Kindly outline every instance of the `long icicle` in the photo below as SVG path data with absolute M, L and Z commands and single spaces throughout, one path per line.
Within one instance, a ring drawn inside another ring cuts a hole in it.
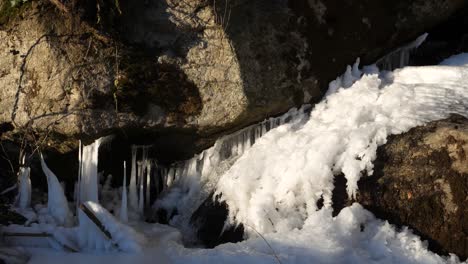
M 19 185 L 18 204 L 19 208 L 24 209 L 29 208 L 31 205 L 31 187 L 30 172 L 30 168 L 23 165 L 23 166 L 20 167 L 19 174 Z
M 124 168 L 124 174 L 122 190 L 122 196 L 120 214 L 120 220 L 124 223 L 128 222 L 128 214 L 127 197 L 126 178 L 126 162 L 125 160 L 123 164 Z
M 78 214 L 80 199 L 82 174 L 82 143 L 80 139 L 79 141 L 78 160 L 78 177 L 76 190 L 75 199 L 75 205 L 76 215 L 78 215 Z
M 82 173 L 80 191 L 80 203 L 88 201 L 99 202 L 98 195 L 98 159 L 99 147 L 101 143 L 101 139 L 97 139 L 93 144 L 83 147 L 82 156 Z
M 136 164 L 137 148 L 134 146 L 132 146 L 132 158 L 131 171 L 129 189 L 129 202 L 130 208 L 132 212 L 136 212 L 138 208 L 137 184 L 137 179 L 136 181 L 137 173 L 137 162 Z
M 143 216 L 144 210 L 144 192 L 143 188 L 145 165 L 145 161 L 139 161 L 138 164 L 139 164 L 138 169 L 139 181 L 139 189 L 138 212 L 140 216 Z
M 145 207 L 148 208 L 149 208 L 150 204 L 150 196 L 151 178 L 151 173 L 152 165 L 150 161 L 148 159 L 147 163 L 146 172 L 146 190 Z

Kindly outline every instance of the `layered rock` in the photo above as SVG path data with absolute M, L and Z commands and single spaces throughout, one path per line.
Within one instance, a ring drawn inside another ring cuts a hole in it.
M 76 138 L 89 139 L 112 133 L 121 133 L 130 139 L 156 145 L 162 153 L 170 149 L 172 154 L 167 160 L 186 158 L 213 143 L 220 135 L 285 111 L 304 102 L 313 102 L 320 99 L 330 81 L 359 56 L 366 62 L 372 62 L 393 48 L 414 38 L 466 5 L 465 1 L 369 1 L 356 3 L 333 0 L 270 1 L 266 0 L 246 1 L 242 0 L 220 1 L 192 0 L 114 1 L 110 3 L 95 0 L 77 1 L 28 1 L 8 19 L 1 19 L 0 68 L 0 124 L 12 124 L 15 128 L 4 136 L 17 142 L 26 133 L 31 144 L 54 149 L 62 153 L 76 149 Z M 2 11 L 11 1 L 1 0 Z

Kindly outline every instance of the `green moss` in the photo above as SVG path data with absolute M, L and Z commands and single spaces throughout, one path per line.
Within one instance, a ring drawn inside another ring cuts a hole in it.
M 0 0 L 0 26 L 2 26 L 6 25 L 16 17 L 23 13 L 30 5 L 31 7 L 31 1 L 26 2 L 24 3 L 20 3 L 14 6 L 12 4 L 9 0 Z

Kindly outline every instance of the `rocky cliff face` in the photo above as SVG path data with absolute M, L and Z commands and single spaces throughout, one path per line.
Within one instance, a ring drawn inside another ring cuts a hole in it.
M 119 1 L 111 3 L 93 0 L 81 1 L 30 1 L 19 7 L 10 7 L 10 1 L 2 0 L 0 4 L 3 14 L 0 27 L 0 87 L 0 124 L 12 125 L 13 130 L 3 134 L 4 138 L 19 142 L 24 134 L 32 144 L 64 153 L 76 149 L 76 139 L 92 139 L 106 134 L 119 133 L 132 141 L 156 144 L 163 152 L 176 149 L 166 160 L 186 158 L 195 152 L 209 145 L 222 134 L 285 111 L 294 106 L 319 100 L 329 82 L 357 57 L 362 56 L 365 62 L 372 62 L 396 46 L 408 41 L 442 21 L 465 5 L 465 1 L 367 1 L 356 3 L 349 1 L 327 0 L 275 1 L 259 0 L 254 1 L 236 0 L 225 1 L 187 0 Z

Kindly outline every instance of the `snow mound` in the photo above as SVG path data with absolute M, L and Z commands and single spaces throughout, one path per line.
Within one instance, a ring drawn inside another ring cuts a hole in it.
M 443 258 L 427 250 L 427 245 L 406 228 L 398 232 L 388 222 L 377 219 L 359 204 L 355 204 L 343 209 L 338 216 L 332 218 L 332 210 L 328 208 L 322 209 L 309 218 L 301 230 L 295 229 L 288 232 L 265 234 L 263 238 L 255 236 L 241 243 L 221 245 L 211 250 L 192 250 L 174 246 L 167 249 L 165 254 L 171 257 L 170 263 L 230 263 L 234 264 L 243 263 L 278 263 L 278 259 L 283 263 L 347 263 L 351 264 L 358 263 L 395 263 L 406 264 L 421 263 L 428 264 L 459 263 L 458 257 L 452 255 L 447 258 Z
M 347 191 L 350 196 L 355 196 L 357 191 L 357 182 L 363 174 L 371 175 L 377 147 L 385 143 L 387 136 L 404 132 L 411 128 L 433 120 L 442 119 L 453 113 L 468 116 L 468 68 L 449 66 L 408 67 L 391 72 L 364 74 L 358 81 L 356 77 L 360 72 L 355 64 L 340 80 L 350 88 L 331 86 L 332 92 L 312 111 L 309 121 L 304 124 L 285 124 L 270 131 L 242 155 L 218 181 L 217 192 L 229 205 L 231 222 L 241 222 L 262 233 L 277 232 L 285 233 L 296 228 L 302 228 L 307 219 L 316 215 L 317 208 L 316 203 L 323 196 L 325 206 L 330 207 L 334 173 L 344 173 L 347 180 Z
M 444 60 L 440 63 L 441 65 L 454 66 L 468 66 L 468 53 L 463 53 L 461 54 L 452 56 Z
M 142 250 L 142 246 L 146 243 L 146 238 L 132 229 L 132 228 L 117 221 L 114 216 L 98 204 L 90 201 L 83 203 L 83 204 L 87 209 L 91 211 L 96 218 L 103 227 L 102 229 L 97 226 L 96 220 L 86 214 L 83 210 L 79 210 L 79 226 L 77 229 L 77 234 L 80 247 L 85 250 L 96 251 L 113 251 L 138 252 Z

